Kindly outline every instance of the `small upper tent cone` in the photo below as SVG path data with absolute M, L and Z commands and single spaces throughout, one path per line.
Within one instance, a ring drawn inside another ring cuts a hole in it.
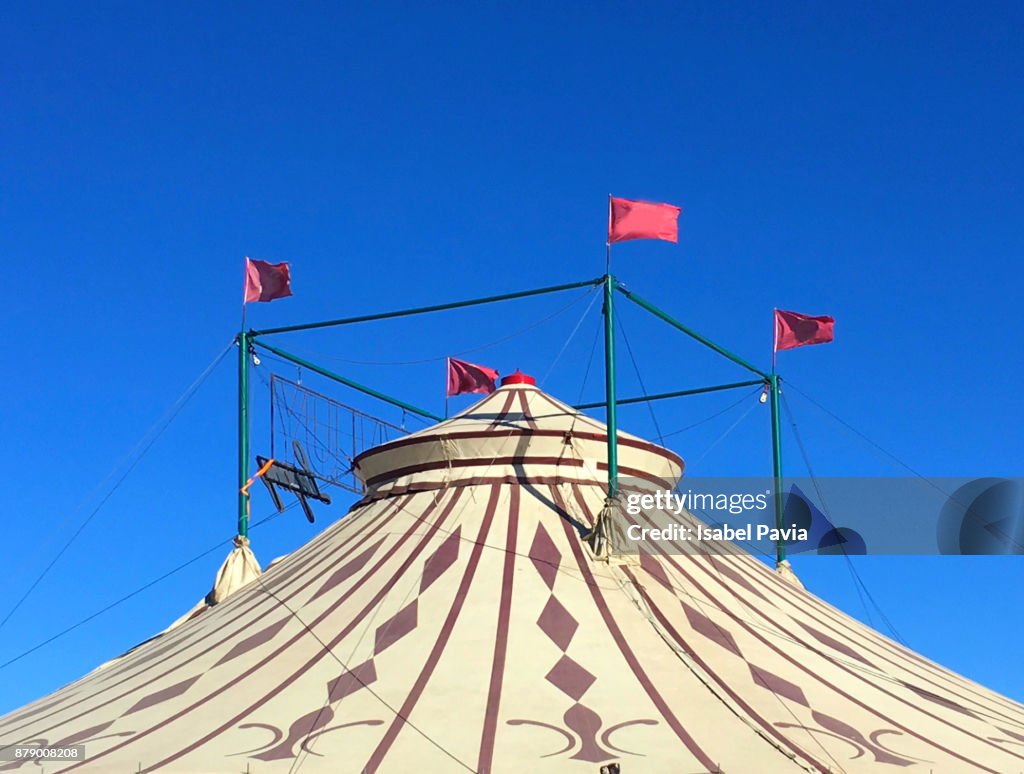
M 518 372 L 504 378 L 496 391 L 450 419 L 397 440 L 381 445 L 357 457 L 354 467 L 372 497 L 404 491 L 412 484 L 420 491 L 429 486 L 495 482 L 557 481 L 593 485 L 607 485 L 607 435 L 606 426 L 537 389 L 532 377 Z M 683 461 L 669 450 L 620 431 L 618 435 L 620 476 L 636 478 L 660 487 L 672 488 L 683 473 Z
M 580 533 L 593 525 L 605 499 L 604 428 L 525 382 L 510 382 L 455 418 L 363 454 L 356 464 L 368 491 L 347 516 L 209 611 L 137 648 L 107 667 L 0 719 L 2 744 L 84 745 L 84 761 L 46 764 L 46 771 L 248 772 L 509 772 L 598 774 L 602 765 L 618 763 L 624 774 L 678 772 L 1009 772 L 1024 768 L 1024 708 L 896 644 L 790 583 L 748 555 L 719 556 L 659 543 L 633 565 L 596 562 Z M 620 450 L 623 475 L 670 485 L 682 471 L 678 456 L 623 433 Z M 24 759 L 0 763 L 0 772 L 36 768 Z

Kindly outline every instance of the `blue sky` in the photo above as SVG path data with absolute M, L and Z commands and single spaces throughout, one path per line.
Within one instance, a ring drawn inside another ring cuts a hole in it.
M 0 27 L 1 246 L 8 282 L 0 317 L 5 331 L 3 540 L 0 557 L 0 620 L 111 488 L 137 442 L 238 332 L 243 256 L 293 263 L 295 298 L 250 308 L 250 324 L 262 327 L 574 281 L 603 273 L 607 193 L 682 205 L 679 245 L 639 241 L 615 247 L 614 270 L 630 287 L 763 367 L 769 363 L 772 307 L 836 316 L 836 343 L 782 354 L 782 375 L 914 468 L 935 477 L 1021 474 L 1020 323 L 1024 93 L 1019 86 L 1023 13 L 1017 4 L 915 3 L 884 9 L 836 3 L 719 4 L 601 2 L 589 4 L 178 4 L 32 4 L 9 8 Z M 0 632 L 0 664 L 232 536 L 235 517 L 235 376 L 231 352 Z M 277 343 L 437 412 L 442 410 L 443 364 L 386 365 L 469 350 L 544 323 L 468 358 L 545 377 L 544 388 L 567 400 L 601 398 L 598 369 L 583 378 L 600 311 L 583 293 L 379 326 L 283 338 Z M 1024 635 L 1017 594 L 1024 567 L 1019 558 L 877 558 L 856 563 L 875 600 L 912 648 L 1018 699 L 1024 698 L 1024 669 L 1001 655 Z M 2 671 L 0 713 L 55 688 L 164 627 L 206 593 L 227 545 Z M 741 405 L 669 440 L 696 474 L 763 474 L 769 469 L 768 412 Z M 621 319 L 649 393 L 745 376 L 625 305 Z M 787 396 L 818 475 L 895 475 L 902 472 L 793 392 Z M 857 617 L 878 622 L 878 611 L 863 607 L 844 561 L 797 557 L 795 568 L 811 589 Z M 253 532 L 254 548 L 263 562 L 293 549 L 346 507 L 341 495 L 314 529 L 293 511 Z M 662 433 L 679 430 L 727 408 L 739 395 L 662 403 L 655 410 Z M 254 453 L 267 450 L 266 362 L 254 384 Z M 642 406 L 622 411 L 623 429 L 654 436 L 651 415 Z M 623 394 L 641 391 L 624 346 L 619 344 Z M 796 447 L 787 435 L 786 471 L 805 473 Z M 338 394 L 395 422 L 401 414 Z M 261 491 L 253 514 L 272 512 Z

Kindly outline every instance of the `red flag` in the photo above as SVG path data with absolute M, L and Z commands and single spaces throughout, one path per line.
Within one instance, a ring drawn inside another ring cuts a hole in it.
M 833 338 L 834 319 L 830 316 L 809 316 L 793 312 L 775 309 L 775 336 L 774 351 L 779 351 L 809 345 L 832 342 Z
M 290 284 L 290 267 L 287 262 L 272 264 L 265 261 L 246 258 L 246 272 L 244 294 L 244 304 L 255 301 L 266 302 L 292 295 Z
M 681 209 L 673 205 L 661 203 L 655 203 L 610 197 L 608 239 L 609 244 L 617 242 L 638 239 L 657 239 L 676 243 L 678 239 L 678 219 Z
M 458 360 L 448 357 L 447 396 L 451 396 L 469 393 L 483 393 L 487 394 L 495 391 L 498 371 L 487 367 Z

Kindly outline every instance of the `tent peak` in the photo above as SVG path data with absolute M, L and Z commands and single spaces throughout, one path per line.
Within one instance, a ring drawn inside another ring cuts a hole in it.
M 510 385 L 525 385 L 536 386 L 536 380 L 533 376 L 523 373 L 517 368 L 514 373 L 502 378 L 499 385 L 503 387 Z

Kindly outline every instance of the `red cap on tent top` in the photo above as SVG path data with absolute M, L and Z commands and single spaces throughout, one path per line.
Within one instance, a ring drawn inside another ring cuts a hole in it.
M 518 368 L 514 373 L 502 378 L 500 382 L 501 386 L 512 384 L 519 384 L 536 385 L 535 377 L 522 373 Z

